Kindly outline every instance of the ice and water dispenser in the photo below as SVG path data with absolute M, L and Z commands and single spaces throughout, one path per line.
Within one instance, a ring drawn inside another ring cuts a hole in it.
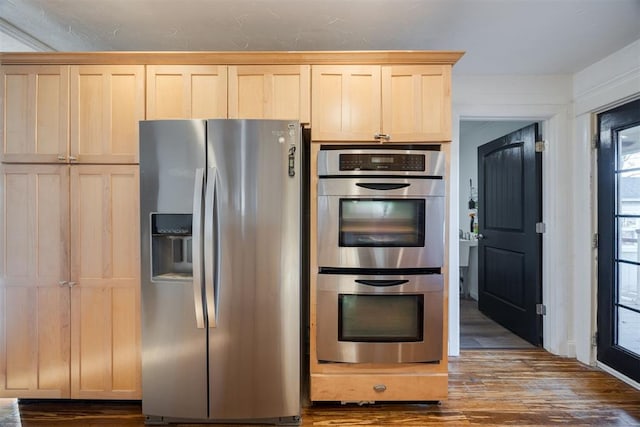
M 151 213 L 152 257 L 152 281 L 169 281 L 192 280 L 193 273 L 192 254 L 192 214 L 171 214 Z

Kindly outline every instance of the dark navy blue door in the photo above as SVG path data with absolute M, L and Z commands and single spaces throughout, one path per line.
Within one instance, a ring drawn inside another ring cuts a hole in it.
M 598 115 L 599 140 L 597 153 L 598 159 L 598 262 L 597 359 L 636 381 L 640 381 L 640 99 Z
M 541 286 L 541 234 L 536 232 L 536 224 L 541 221 L 542 206 L 541 187 L 541 154 L 535 150 L 538 139 L 538 124 L 533 124 L 478 147 L 478 201 L 479 240 L 478 279 L 479 297 L 478 306 L 481 312 L 536 346 L 542 345 L 542 317 L 537 312 L 537 305 L 542 303 Z

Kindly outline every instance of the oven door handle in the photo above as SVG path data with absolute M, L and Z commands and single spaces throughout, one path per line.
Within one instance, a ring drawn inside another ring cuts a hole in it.
M 368 189 L 375 190 L 394 190 L 408 187 L 412 184 L 408 183 L 356 183 L 356 187 L 357 186 Z
M 355 280 L 355 282 L 361 284 L 370 286 L 381 287 L 385 287 L 401 285 L 409 282 L 409 280 L 388 280 L 374 279 L 372 280 Z

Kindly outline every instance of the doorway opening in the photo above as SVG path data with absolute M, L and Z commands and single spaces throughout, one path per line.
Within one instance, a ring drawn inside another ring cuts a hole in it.
M 503 325 L 492 319 L 492 314 L 480 312 L 478 303 L 481 291 L 478 286 L 478 272 L 484 271 L 483 258 L 479 261 L 478 254 L 484 251 L 481 229 L 480 225 L 485 218 L 480 218 L 484 213 L 483 200 L 478 200 L 478 195 L 485 197 L 483 191 L 479 192 L 478 157 L 479 148 L 518 130 L 533 124 L 533 120 L 460 120 L 459 190 L 459 219 L 460 279 L 460 349 L 511 349 L 536 348 L 531 343 L 511 331 L 513 325 L 499 318 Z M 501 298 L 508 306 L 512 305 L 508 299 Z M 478 251 L 480 245 L 483 251 Z

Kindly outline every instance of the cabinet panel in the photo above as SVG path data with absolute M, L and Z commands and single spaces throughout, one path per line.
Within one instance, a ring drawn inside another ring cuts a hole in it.
M 3 152 L 2 161 L 22 163 L 58 163 L 58 156 L 67 156 L 69 138 L 68 121 L 69 113 L 68 108 L 69 66 L 23 66 L 2 66 L 2 84 L 0 98 L 2 105 Z
M 71 113 L 71 143 L 70 158 L 71 162 L 90 163 L 138 163 L 138 121 L 145 119 L 144 82 L 144 66 L 71 66 L 71 99 L 70 103 Z
M 229 117 L 234 118 L 298 120 L 303 123 L 308 123 L 310 119 L 310 65 L 282 65 L 260 66 L 229 66 Z
M 0 396 L 35 398 L 63 398 L 69 395 L 70 326 L 69 309 L 69 289 L 59 284 L 68 278 L 69 270 L 68 247 L 68 193 L 69 189 L 68 166 L 58 165 L 2 165 L 2 204 L 4 208 L 0 214 L 4 231 L 0 246 Z
M 147 119 L 178 119 L 201 118 L 227 118 L 227 66 L 201 65 L 186 66 L 176 65 L 147 65 Z
M 312 66 L 312 139 L 328 141 L 372 141 L 375 134 L 380 133 L 381 103 L 380 66 L 330 66 Z
M 382 66 L 382 132 L 391 136 L 391 141 L 451 141 L 451 117 L 450 82 L 450 66 L 430 65 L 423 66 Z
M 141 383 L 140 346 L 139 238 L 138 177 L 137 166 L 78 166 L 73 167 L 71 178 L 71 192 L 72 196 L 71 221 L 73 225 L 71 278 L 76 283 L 71 292 L 71 357 L 71 397 L 76 398 L 140 398 Z
M 311 401 L 439 401 L 447 398 L 448 390 L 448 374 L 423 375 L 411 373 L 402 375 L 368 374 L 356 374 L 337 376 L 319 374 L 311 376 Z
M 379 133 L 390 136 L 384 142 L 445 142 L 451 139 L 450 65 L 420 65 L 416 66 L 390 65 L 381 67 L 371 66 L 313 66 L 312 74 L 313 94 L 312 100 L 313 106 L 312 139 L 318 141 L 376 141 L 375 135 Z

